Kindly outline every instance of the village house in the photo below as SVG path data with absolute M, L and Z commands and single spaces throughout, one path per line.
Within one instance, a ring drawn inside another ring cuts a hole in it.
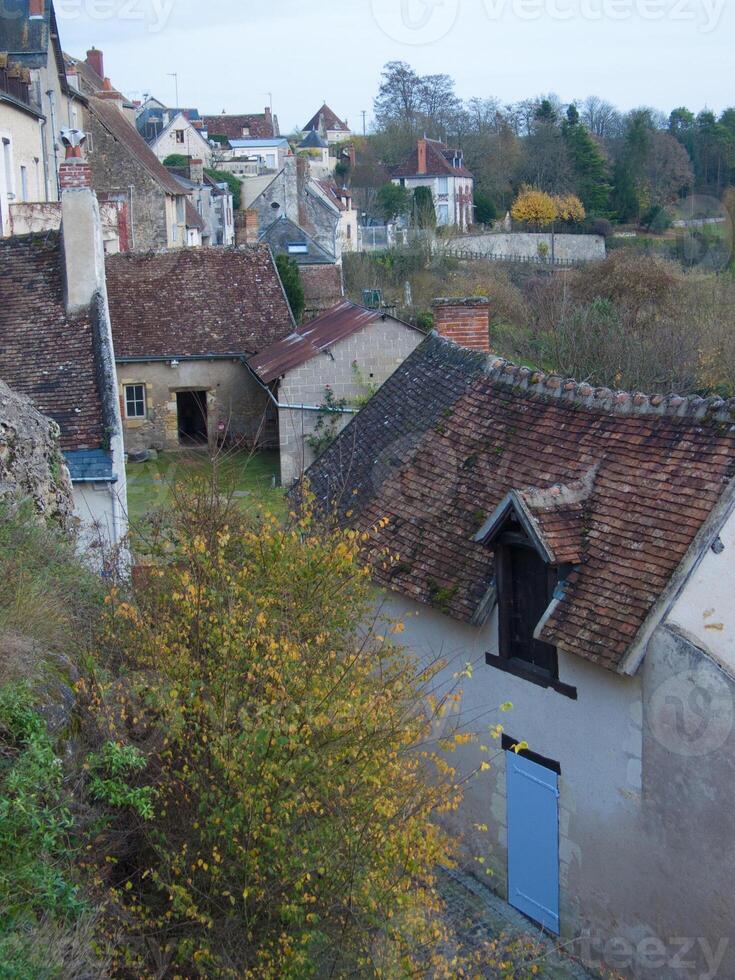
M 187 194 L 188 204 L 201 219 L 201 244 L 205 247 L 212 245 L 233 245 L 235 238 L 233 197 L 228 185 L 217 181 L 209 174 L 205 172 L 203 160 L 189 159 L 185 167 L 166 167 Z
M 32 100 L 30 70 L 10 61 L 7 54 L 0 53 L 0 238 L 7 237 L 13 232 L 12 211 L 17 204 L 47 201 L 47 183 L 44 171 L 44 152 L 43 131 L 46 121 L 39 106 Z
M 477 299 L 438 303 L 435 332 L 406 361 L 306 474 L 324 511 L 336 508 L 346 523 L 373 530 L 367 557 L 385 594 L 386 612 L 406 624 L 400 642 L 428 663 L 446 662 L 435 683 L 437 696 L 459 685 L 465 694 L 452 723 L 473 739 L 450 758 L 467 782 L 464 803 L 446 823 L 462 842 L 465 866 L 505 896 L 518 909 L 564 939 L 591 965 L 616 970 L 623 947 L 626 976 L 653 978 L 680 950 L 675 937 L 691 936 L 681 977 L 703 977 L 708 950 L 722 962 L 722 977 L 735 974 L 735 949 L 726 943 L 735 913 L 731 848 L 735 802 L 735 619 L 731 600 L 735 584 L 735 402 L 614 392 L 517 367 L 488 353 L 488 304 Z M 396 561 L 382 561 L 384 547 Z
M 424 138 L 418 140 L 416 148 L 405 162 L 392 170 L 392 182 L 413 192 L 419 187 L 428 187 L 432 193 L 438 227 L 454 227 L 465 232 L 474 222 L 474 181 L 472 173 L 465 166 L 462 151 L 448 148 L 445 143 Z
M 156 156 L 162 163 L 168 158 L 175 155 L 180 155 L 203 160 L 206 167 L 210 167 L 212 163 L 213 153 L 212 147 L 202 134 L 182 112 L 175 113 L 153 138 L 147 137 L 144 131 L 146 127 L 140 125 L 140 116 L 137 121 L 137 128 Z
M 245 138 L 228 140 L 228 142 L 220 145 L 216 153 L 217 165 L 219 169 L 225 170 L 241 178 L 276 172 L 282 168 L 290 151 L 288 140 L 282 137 L 257 139 Z
M 29 146 L 25 124 L 17 137 L 23 142 L 15 155 L 26 160 L 29 201 L 60 201 L 58 170 L 65 156 L 57 135 L 62 128 L 80 129 L 82 125 L 83 99 L 67 80 L 54 7 L 51 0 L 5 0 L 0 33 L 0 52 L 5 53 L 14 73 L 20 67 L 29 83 L 29 99 L 40 113 L 41 143 L 37 182 L 35 157 L 39 155 L 35 138 Z M 5 147 L 15 139 L 13 131 L 7 129 L 3 141 Z M 44 188 L 37 189 L 42 179 Z
M 65 53 L 64 60 L 67 79 L 70 88 L 80 93 L 83 97 L 98 96 L 113 89 L 110 81 L 105 74 L 104 53 L 93 46 L 87 53 L 84 61 Z M 120 100 L 120 107 L 123 115 L 131 125 L 135 125 L 136 119 L 136 108 L 134 103 L 118 93 Z
M 344 427 L 358 410 L 425 338 L 424 332 L 385 313 L 366 309 L 348 301 L 342 302 L 249 359 L 249 367 L 270 394 L 277 408 L 282 482 L 287 487 L 302 475 L 318 453 L 320 437 L 329 439 Z
M 252 355 L 293 332 L 295 322 L 268 246 L 256 245 L 237 249 L 209 249 L 114 256 L 107 260 L 107 280 L 127 452 L 138 453 L 151 449 L 167 451 L 222 443 L 246 447 L 277 446 L 277 419 L 270 398 L 245 364 Z
M 134 103 L 135 109 L 135 124 L 142 137 L 148 142 L 155 140 L 176 116 L 182 115 L 199 132 L 203 131 L 204 127 L 199 111 L 195 108 L 172 108 L 167 106 L 159 100 L 149 95 L 144 102 Z
M 229 115 L 224 112 L 220 115 L 202 115 L 202 124 L 208 138 L 221 141 L 228 141 L 244 139 L 273 139 L 281 136 L 277 117 L 272 112 L 271 107 L 266 107 L 262 114 L 247 114 Z
M 304 134 L 316 133 L 325 139 L 329 145 L 343 142 L 350 139 L 353 134 L 347 122 L 340 119 L 328 105 L 324 104 L 309 121 L 304 128 Z
M 78 148 L 71 145 L 81 134 L 69 134 L 69 158 L 60 166 L 62 232 L 16 237 L 0 243 L 0 376 L 9 386 L 31 398 L 40 411 L 56 421 L 61 431 L 61 446 L 72 478 L 75 513 L 81 524 L 80 547 L 96 566 L 103 565 L 108 548 L 122 546 L 127 530 L 127 502 L 124 453 L 113 346 L 105 282 L 103 241 L 99 207 L 92 188 L 89 164 L 76 155 Z
M 124 98 L 108 84 L 97 96 L 88 98 L 85 127 L 90 137 L 89 159 L 92 170 L 94 187 L 97 193 L 128 205 L 130 248 L 135 251 L 184 248 L 188 243 L 187 226 L 191 224 L 191 214 L 187 215 L 187 198 L 185 190 L 165 168 L 123 112 Z

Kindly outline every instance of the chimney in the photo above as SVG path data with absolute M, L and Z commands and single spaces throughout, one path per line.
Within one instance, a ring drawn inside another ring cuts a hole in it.
M 249 209 L 236 212 L 236 244 L 240 246 L 257 244 L 259 239 L 259 218 L 258 211 L 254 209 Z
M 273 129 L 273 121 L 272 112 L 270 106 L 266 106 L 265 109 L 265 122 L 267 127 L 270 127 L 270 136 L 272 137 L 275 135 Z
M 93 47 L 87 52 L 86 59 L 86 63 L 96 72 L 99 77 L 103 79 L 105 78 L 104 65 L 104 57 L 103 52 Z
M 29 5 L 29 20 L 42 20 L 45 16 L 45 0 L 30 0 Z
M 62 139 L 66 148 L 66 158 L 60 167 L 59 180 L 61 192 L 62 232 L 66 311 L 71 315 L 82 313 L 88 309 L 96 293 L 105 289 L 104 247 L 99 204 L 92 188 L 92 174 L 89 164 L 82 155 L 82 148 L 86 138 L 80 130 L 62 130 Z
M 105 78 L 103 84 L 103 89 L 97 93 L 97 97 L 115 104 L 119 111 L 123 113 L 124 103 L 124 99 L 121 93 L 114 89 L 109 78 Z
M 419 175 L 423 175 L 427 173 L 428 166 L 427 165 L 427 140 L 425 138 L 419 140 L 417 145 L 418 151 L 418 163 L 417 172 Z
M 190 158 L 189 161 L 189 179 L 198 184 L 204 184 L 204 165 L 202 160 Z
M 438 298 L 433 301 L 434 330 L 441 336 L 463 347 L 488 353 L 490 352 L 490 330 L 489 299 L 485 296 L 464 298 Z

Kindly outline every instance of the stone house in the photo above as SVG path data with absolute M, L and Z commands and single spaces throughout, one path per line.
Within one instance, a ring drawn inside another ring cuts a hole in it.
M 308 134 L 314 132 L 326 139 L 330 145 L 348 140 L 353 136 L 352 132 L 346 120 L 341 120 L 328 105 L 324 104 L 321 108 L 309 121 L 304 128 L 304 133 Z
M 341 265 L 337 264 L 333 255 L 326 251 L 299 226 L 284 215 L 276 219 L 272 224 L 261 231 L 259 235 L 259 240 L 270 247 L 274 255 L 286 255 L 298 265 L 305 296 L 304 320 L 309 320 L 331 308 L 342 301 L 344 293 Z
M 86 97 L 95 97 L 112 90 L 112 86 L 105 73 L 104 53 L 93 46 L 87 53 L 84 61 L 65 53 L 64 58 L 67 79 L 70 88 Z M 123 115 L 130 124 L 135 125 L 136 119 L 136 108 L 134 103 L 120 95 L 121 109 Z
M 294 330 L 294 320 L 268 246 L 256 245 L 248 248 L 191 250 L 112 256 L 107 260 L 107 278 L 119 383 L 119 396 L 127 451 L 172 450 L 221 442 L 236 445 L 259 446 L 275 442 L 275 417 L 269 398 L 245 364 L 248 358 Z
M 417 328 L 379 311 L 368 310 L 348 301 L 343 302 L 250 358 L 247 364 L 277 408 L 282 482 L 287 487 L 302 475 L 317 454 L 320 435 L 336 435 L 374 392 L 404 362 L 426 335 Z M 334 399 L 334 405 L 326 411 L 327 398 Z
M 213 152 L 212 147 L 202 134 L 182 112 L 173 113 L 166 125 L 153 137 L 146 140 L 156 156 L 162 163 L 169 157 L 173 155 L 181 155 L 193 159 L 201 159 L 206 167 L 211 167 Z M 140 126 L 137 126 L 138 130 L 144 138 Z
M 186 168 L 172 167 L 167 168 L 187 194 L 188 204 L 201 219 L 200 237 L 202 246 L 219 245 L 231 246 L 235 239 L 233 196 L 227 184 L 218 182 L 205 173 L 203 160 L 189 159 Z
M 91 185 L 90 167 L 80 158 L 72 157 L 60 166 L 62 222 L 60 233 L 47 232 L 41 236 L 28 235 L 0 242 L 0 378 L 35 403 L 39 410 L 54 420 L 60 428 L 60 443 L 72 480 L 75 513 L 81 524 L 81 548 L 100 566 L 107 546 L 121 547 L 127 532 L 127 501 L 122 426 L 117 395 L 117 383 L 104 270 L 104 252 L 99 207 Z
M 474 222 L 474 179 L 472 173 L 465 167 L 462 151 L 449 148 L 441 142 L 424 138 L 418 140 L 416 148 L 404 163 L 392 170 L 392 182 L 413 192 L 419 187 L 428 187 L 432 192 L 438 227 L 454 227 L 465 232 Z
M 110 87 L 98 96 L 87 99 L 86 129 L 90 135 L 89 161 L 91 165 L 95 190 L 99 193 L 128 204 L 130 230 L 130 248 L 135 251 L 184 248 L 187 244 L 186 192 L 161 163 L 136 129 L 123 114 L 123 97 Z
M 52 0 L 5 0 L 4 4 L 0 37 L 0 51 L 7 53 L 9 62 L 28 72 L 30 85 L 30 101 L 40 110 L 41 144 L 40 174 L 46 190 L 34 194 L 35 201 L 58 201 L 60 197 L 58 172 L 64 156 L 58 136 L 62 128 L 79 129 L 82 124 L 83 98 L 68 82 L 54 7 Z M 27 147 L 18 153 L 29 160 L 29 183 L 33 188 L 36 152 L 34 139 L 33 148 Z
M 391 566 L 373 562 L 374 581 L 384 590 L 385 611 L 406 624 L 401 641 L 428 663 L 444 663 L 435 683 L 437 697 L 460 684 L 464 697 L 451 721 L 471 739 L 450 760 L 466 783 L 465 800 L 446 825 L 460 839 L 464 864 L 596 970 L 637 978 L 734 976 L 735 969 L 732 835 L 735 810 L 735 621 L 735 401 L 614 392 L 517 367 L 487 352 L 487 313 L 459 302 L 438 307 L 435 332 L 412 354 L 307 474 L 321 507 L 337 507 L 345 523 L 365 529 L 388 519 L 372 536 L 367 558 L 386 547 L 398 558 Z M 476 349 L 463 348 L 438 334 L 459 335 L 460 330 Z

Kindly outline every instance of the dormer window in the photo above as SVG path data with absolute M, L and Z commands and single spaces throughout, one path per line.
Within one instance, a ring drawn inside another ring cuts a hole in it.
M 242 129 L 242 136 L 246 138 L 250 136 L 250 127 L 248 126 L 243 126 Z
M 582 558 L 582 524 L 584 488 L 555 487 L 548 490 L 511 491 L 475 538 L 495 553 L 495 587 L 498 611 L 498 654 L 487 653 L 488 665 L 576 699 L 576 689 L 560 682 L 557 648 L 543 637 L 543 629 L 570 573 Z

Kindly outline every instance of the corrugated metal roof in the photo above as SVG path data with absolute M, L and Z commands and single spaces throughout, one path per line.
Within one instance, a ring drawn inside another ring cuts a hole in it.
M 388 317 L 379 311 L 369 310 L 348 301 L 343 301 L 285 338 L 265 349 L 249 360 L 249 366 L 264 383 L 269 383 L 307 362 L 330 347 L 362 329 L 369 324 Z

